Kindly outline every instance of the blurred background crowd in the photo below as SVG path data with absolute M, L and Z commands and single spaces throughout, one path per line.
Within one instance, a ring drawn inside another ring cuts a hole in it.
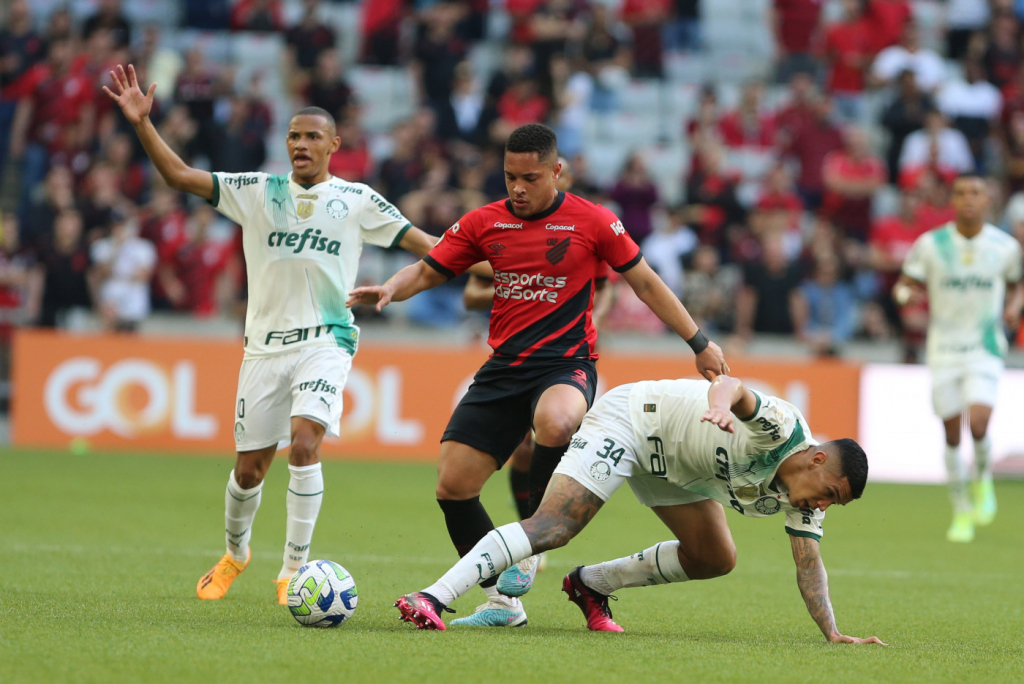
M 836 355 L 854 338 L 900 340 L 905 360 L 917 360 L 928 311 L 896 308 L 888 294 L 913 239 L 950 219 L 949 184 L 956 174 L 974 169 L 989 176 L 995 199 L 991 221 L 1024 241 L 1024 0 L 216 0 L 10 0 L 0 3 L 0 335 L 5 341 L 16 324 L 133 331 L 166 317 L 241 321 L 247 296 L 239 230 L 204 203 L 168 189 L 149 165 L 133 131 L 101 89 L 111 65 L 133 62 L 143 87 L 157 81 L 154 121 L 167 142 L 191 165 L 212 170 L 288 172 L 284 136 L 290 113 L 307 104 L 327 108 L 338 119 L 341 147 L 330 162 L 332 174 L 373 185 L 420 227 L 437 236 L 468 210 L 505 196 L 500 150 L 510 130 L 533 121 L 553 126 L 573 175 L 573 192 L 614 209 L 653 265 L 709 334 L 739 347 L 759 334 L 793 335 L 817 355 Z M 415 325 L 450 326 L 465 321 L 460 280 L 417 297 L 391 318 Z M 623 283 L 611 283 L 616 296 L 604 327 L 653 333 L 663 328 Z M 405 263 L 408 256 L 367 247 L 361 272 L 364 281 L 380 282 Z M 396 325 L 365 313 L 361 323 Z

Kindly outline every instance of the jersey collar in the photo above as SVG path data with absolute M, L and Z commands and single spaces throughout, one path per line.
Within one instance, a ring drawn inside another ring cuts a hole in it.
M 541 220 L 550 216 L 558 210 L 564 201 L 566 192 L 562 191 L 558 191 L 557 195 L 554 201 L 546 210 L 527 217 L 520 217 L 514 213 L 511 199 L 505 200 L 505 206 L 507 210 L 512 216 L 518 220 L 526 222 Z
M 330 175 L 328 179 L 320 183 L 314 184 L 306 184 L 300 183 L 293 178 L 293 173 L 289 172 L 287 177 L 290 183 L 293 183 L 305 190 L 309 190 L 321 184 L 328 183 L 335 178 L 333 175 Z

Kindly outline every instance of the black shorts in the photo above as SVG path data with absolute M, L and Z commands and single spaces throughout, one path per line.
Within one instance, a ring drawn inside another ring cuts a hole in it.
M 440 442 L 456 441 L 492 455 L 500 469 L 532 428 L 534 410 L 542 393 L 550 387 L 562 384 L 577 387 L 584 395 L 589 409 L 593 404 L 596 392 L 597 378 L 595 361 L 588 359 L 556 359 L 530 362 L 526 365 L 510 366 L 507 359 L 492 356 L 474 376 L 473 382 L 453 413 Z

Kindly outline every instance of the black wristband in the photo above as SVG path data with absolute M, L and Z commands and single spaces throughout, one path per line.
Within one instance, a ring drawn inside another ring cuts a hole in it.
M 699 329 L 693 337 L 686 341 L 687 343 L 695 354 L 699 354 L 705 350 L 709 345 L 709 341 L 703 333 Z

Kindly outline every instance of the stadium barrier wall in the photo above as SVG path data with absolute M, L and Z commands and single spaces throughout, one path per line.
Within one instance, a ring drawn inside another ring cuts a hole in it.
M 32 447 L 210 453 L 233 453 L 235 391 L 242 351 L 235 341 L 151 338 L 119 335 L 75 335 L 19 329 L 15 336 L 13 363 L 12 437 L 14 445 Z M 342 438 L 326 440 L 324 450 L 327 457 L 376 458 L 435 461 L 438 442 L 451 412 L 489 352 L 485 348 L 429 349 L 407 345 L 364 344 L 358 353 L 343 398 Z M 733 371 L 755 388 L 785 398 L 802 409 L 821 439 L 857 433 L 859 367 L 837 362 L 792 363 L 729 358 Z M 692 356 L 687 349 L 676 356 L 604 354 L 598 363 L 600 390 L 637 380 L 695 376 Z

